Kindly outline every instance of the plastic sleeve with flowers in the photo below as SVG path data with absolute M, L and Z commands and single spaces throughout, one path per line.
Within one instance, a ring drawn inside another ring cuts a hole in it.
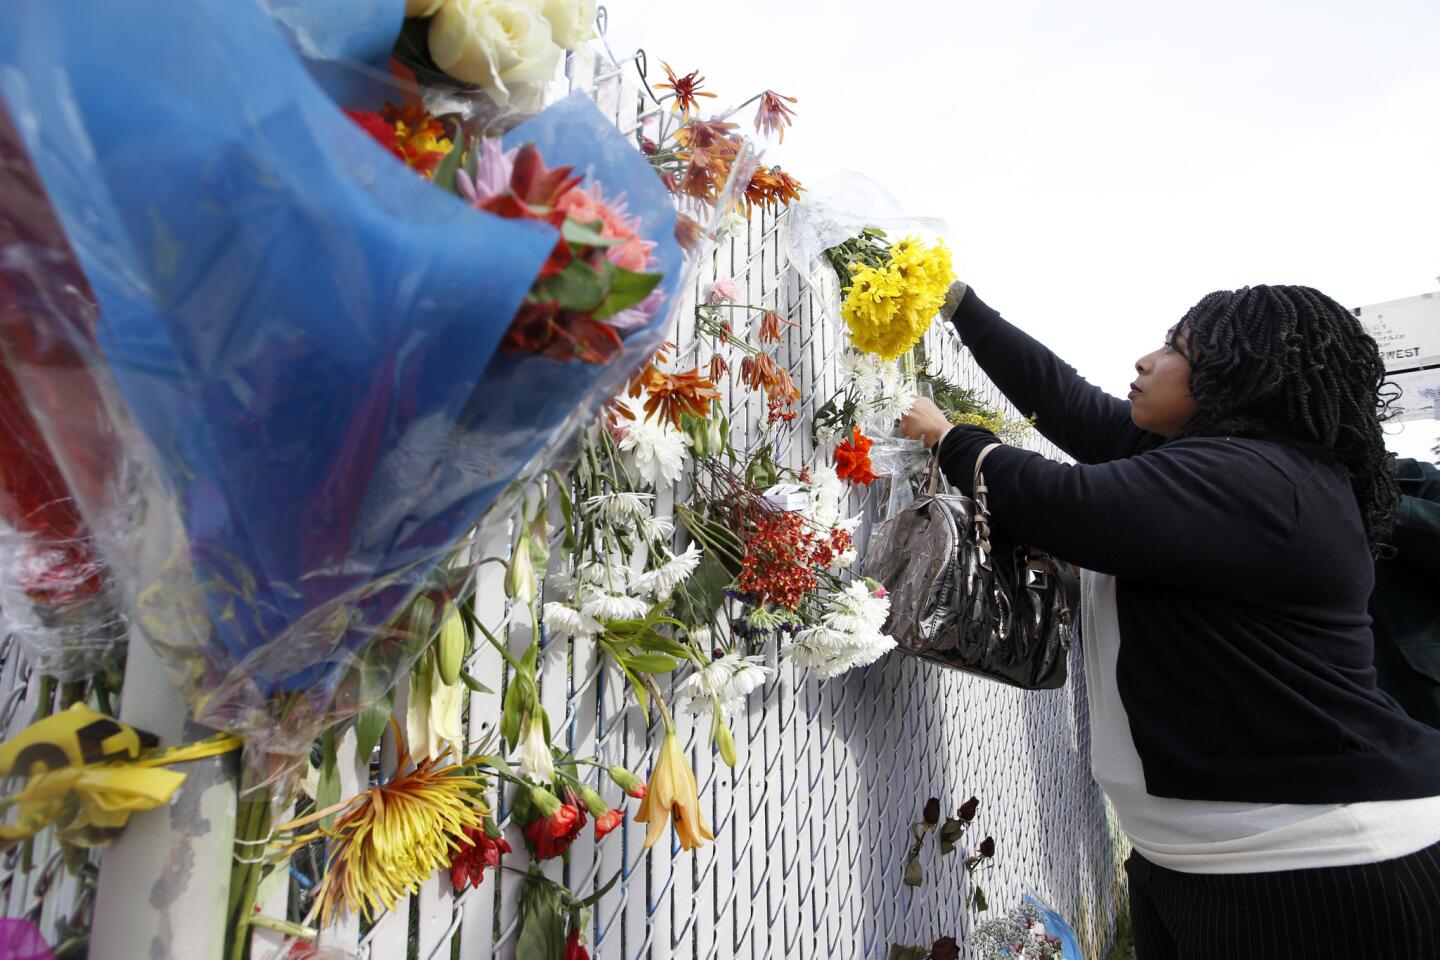
M 835 322 L 835 341 L 824 346 L 839 351 L 843 337 L 867 352 L 892 357 L 910 346 L 894 349 L 898 339 L 877 337 L 857 343 L 853 335 L 845 337 L 844 286 L 828 252 L 863 235 L 866 230 L 878 231 L 891 240 L 913 236 L 929 247 L 954 247 L 951 227 L 941 219 L 908 216 L 882 187 L 858 173 L 845 172 L 811 186 L 804 199 L 793 210 L 789 225 L 788 244 L 789 260 L 803 271 L 802 276 L 820 295 Z M 926 326 L 938 310 L 951 278 L 947 276 L 934 310 L 920 319 Z
M 578 420 L 618 389 L 626 373 L 653 350 L 682 277 L 672 205 L 646 163 L 590 103 L 570 99 L 512 132 L 501 153 L 529 151 L 544 163 L 512 168 L 507 190 L 516 217 L 437 188 L 357 125 L 320 87 L 259 6 L 204 0 L 73 18 L 36 3 L 0 41 L 0 90 L 100 306 L 93 339 L 50 327 L 106 391 L 107 408 L 121 415 L 133 498 L 106 555 L 126 585 L 133 617 L 169 662 L 202 721 L 247 733 L 257 747 L 303 756 L 315 734 L 390 686 L 438 626 L 413 622 L 414 597 L 452 598 L 466 561 L 457 543 L 512 487 L 542 466 Z M 596 276 L 639 247 L 660 292 L 601 317 L 602 303 L 579 311 L 605 329 L 578 339 L 546 306 L 580 294 L 545 288 L 545 271 L 579 246 Z M 562 185 L 578 191 L 572 209 L 612 214 L 579 230 L 520 209 L 533 193 Z M 27 370 L 38 384 L 58 384 L 70 371 L 39 360 Z M 55 450 L 66 473 L 91 475 L 79 451 Z M 623 243 L 602 235 L 610 225 L 632 231 Z M 606 357 L 560 350 L 584 341 Z M 564 164 L 585 176 L 578 185 L 556 171 Z M 516 323 L 537 313 L 545 324 Z
M 123 656 L 127 627 L 118 605 L 115 584 L 51 445 L 71 451 L 91 506 L 107 519 L 116 490 L 117 453 L 111 424 L 89 370 L 57 331 L 68 330 L 85 339 L 95 316 L 95 302 L 6 109 L 0 102 L 0 630 L 16 637 L 33 668 L 63 681 L 78 680 L 113 664 Z M 53 376 L 38 376 L 41 369 L 59 371 Z

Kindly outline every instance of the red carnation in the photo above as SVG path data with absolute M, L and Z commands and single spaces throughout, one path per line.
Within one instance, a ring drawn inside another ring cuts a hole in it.
M 610 809 L 595 819 L 595 837 L 597 841 L 615 829 L 623 822 L 624 816 L 623 811 L 619 809 Z
M 579 835 L 588 818 L 578 804 L 566 802 L 550 817 L 539 817 L 522 828 L 522 832 L 533 847 L 537 860 L 551 859 L 562 855 Z

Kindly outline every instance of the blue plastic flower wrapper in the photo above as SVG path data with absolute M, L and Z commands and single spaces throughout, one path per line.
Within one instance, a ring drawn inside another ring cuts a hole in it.
M 611 199 L 622 194 L 659 260 L 665 306 L 625 338 L 621 352 L 601 366 L 499 351 L 501 339 L 558 237 L 547 225 L 500 219 L 473 209 L 403 166 L 340 112 L 261 8 L 243 0 L 104 4 L 78 15 L 68 4 L 22 2 L 0 44 L 0 89 L 101 306 L 93 344 L 80 341 L 127 439 L 126 515 L 91 514 L 99 498 L 81 499 L 105 555 L 125 584 L 134 626 L 173 667 L 198 721 L 244 733 L 264 752 L 301 756 L 321 728 L 353 714 L 392 683 L 424 645 L 402 613 L 420 591 L 443 597 L 466 579 L 465 535 L 507 502 L 503 495 L 534 474 L 655 349 L 676 308 L 685 264 L 673 238 L 674 208 L 649 165 L 583 96 L 563 101 L 506 135 L 506 146 L 534 142 L 549 166 L 572 164 Z

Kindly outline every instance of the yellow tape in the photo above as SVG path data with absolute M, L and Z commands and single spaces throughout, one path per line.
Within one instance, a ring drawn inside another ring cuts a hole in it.
M 17 793 L 0 798 L 0 810 L 19 807 L 15 823 L 0 825 L 0 847 L 29 837 L 53 823 L 62 839 L 85 846 L 103 845 L 115 837 L 133 812 L 153 809 L 169 802 L 186 776 L 161 767 L 218 755 L 240 748 L 242 739 L 229 734 L 218 734 L 195 743 L 159 749 L 155 737 L 77 703 L 65 711 L 39 721 L 0 745 L 0 776 L 24 778 L 24 785 Z

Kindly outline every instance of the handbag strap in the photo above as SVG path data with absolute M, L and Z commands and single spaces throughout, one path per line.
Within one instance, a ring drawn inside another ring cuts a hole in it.
M 933 496 L 939 493 L 941 484 L 941 473 L 939 467 L 938 455 L 932 451 L 928 464 L 923 490 L 923 496 Z
M 984 460 L 992 452 L 1003 445 L 999 443 L 992 443 L 984 448 L 977 457 L 974 467 L 973 488 L 973 498 L 988 515 L 988 504 L 986 498 L 988 489 L 981 471 Z

